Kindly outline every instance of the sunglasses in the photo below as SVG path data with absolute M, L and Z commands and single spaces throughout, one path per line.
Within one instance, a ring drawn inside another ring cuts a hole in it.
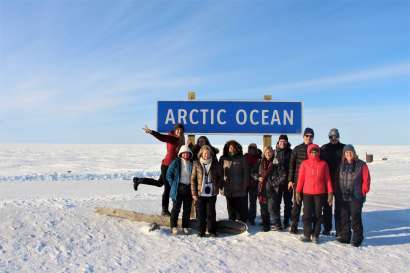
M 309 138 L 313 138 L 313 135 L 304 135 L 304 137 Z

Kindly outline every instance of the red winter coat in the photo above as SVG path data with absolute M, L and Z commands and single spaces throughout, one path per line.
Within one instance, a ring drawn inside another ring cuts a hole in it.
M 307 149 L 308 155 L 308 159 L 303 161 L 301 165 L 299 170 L 298 181 L 296 191 L 298 192 L 302 192 L 306 194 L 316 195 L 318 194 L 331 193 L 333 192 L 331 180 L 329 172 L 328 164 L 324 161 L 320 159 L 320 149 L 318 145 L 314 144 L 310 144 Z M 312 156 L 311 152 L 314 148 L 318 149 L 318 153 L 316 157 Z
M 161 134 L 155 131 L 152 131 L 152 135 L 159 140 L 167 143 L 167 152 L 165 157 L 162 161 L 162 165 L 167 166 L 169 166 L 171 163 L 177 156 L 180 144 L 180 140 L 176 135 L 175 137 L 174 131 L 170 131 L 168 135 Z

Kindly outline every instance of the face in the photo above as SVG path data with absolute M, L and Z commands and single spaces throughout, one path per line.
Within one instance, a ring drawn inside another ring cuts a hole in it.
M 339 138 L 336 136 L 329 136 L 329 139 L 332 144 L 337 144 L 339 142 Z
M 228 152 L 231 153 L 235 154 L 237 151 L 236 152 L 236 147 L 234 145 L 230 145 L 228 149 Z
M 354 155 L 352 151 L 346 151 L 344 155 L 346 160 L 350 162 L 353 161 L 354 157 Z
M 307 134 L 305 135 L 304 136 L 304 143 L 308 145 L 309 144 L 313 143 L 313 138 L 314 138 L 312 134 Z
M 319 153 L 318 154 L 318 149 L 314 149 L 311 151 L 311 155 L 314 157 L 317 157 Z
M 273 151 L 270 149 L 268 149 L 266 150 L 264 155 L 266 159 L 270 160 L 273 156 Z
M 211 155 L 209 150 L 204 150 L 202 154 L 202 158 L 206 160 L 210 159 Z
M 248 152 L 252 155 L 256 155 L 257 153 L 257 149 L 253 147 L 251 148 L 250 148 Z
M 203 138 L 199 138 L 198 140 L 198 144 L 201 148 L 203 145 L 206 145 L 206 140 Z
M 183 131 L 182 128 L 177 128 L 175 131 L 175 135 L 178 137 L 182 136 L 183 135 Z
M 181 154 L 181 157 L 186 160 L 189 160 L 191 155 L 189 154 L 191 153 L 185 152 Z
M 279 140 L 278 144 L 279 148 L 284 149 L 287 145 L 287 141 L 283 139 Z

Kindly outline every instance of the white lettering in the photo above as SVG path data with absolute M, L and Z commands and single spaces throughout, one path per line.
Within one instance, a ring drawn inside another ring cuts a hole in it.
M 277 125 L 281 125 L 281 123 L 278 111 L 276 110 L 274 110 L 271 121 L 271 125 L 274 125 L 275 122 L 277 122 Z
M 289 122 L 289 124 L 292 125 L 293 125 L 293 110 L 290 110 L 290 116 L 288 112 L 289 111 L 284 110 L 284 125 L 286 125 L 288 120 Z
M 269 125 L 268 118 L 268 116 L 269 110 L 262 110 L 262 125 Z
M 190 116 L 190 122 L 191 124 L 195 124 L 195 125 L 199 123 L 199 122 L 198 120 L 194 121 L 193 116 L 194 113 L 198 113 L 199 111 L 196 109 L 192 109 L 189 116 Z
M 259 121 L 255 121 L 254 119 L 254 115 L 255 113 L 259 113 L 259 110 L 252 110 L 250 113 L 250 121 L 252 125 L 258 125 L 259 123 Z
M 241 109 L 237 111 L 236 116 L 236 122 L 240 125 L 244 125 L 247 121 L 247 115 L 245 110 L 243 109 Z M 239 117 L 242 112 L 243 119 L 242 117 L 242 119 L 240 122 Z
M 211 125 L 214 125 L 214 109 L 211 109 Z
M 217 113 L 217 121 L 219 125 L 225 125 L 226 123 L 226 121 L 222 121 L 221 118 L 221 113 L 226 113 L 226 110 L 224 109 L 220 109 Z
M 186 109 L 178 109 L 178 123 L 187 124 L 186 120 L 187 114 L 187 113 Z
M 175 124 L 175 119 L 172 109 L 168 109 L 167 115 L 166 117 L 165 124 L 169 124 L 167 123 L 171 122 L 171 124 Z
M 202 112 L 202 124 L 205 125 L 206 123 L 206 113 L 210 110 L 206 109 L 201 109 L 200 112 Z

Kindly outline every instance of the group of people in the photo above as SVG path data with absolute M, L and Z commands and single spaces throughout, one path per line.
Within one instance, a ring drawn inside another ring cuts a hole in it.
M 162 198 L 162 215 L 170 217 L 171 232 L 176 235 L 179 214 L 182 206 L 182 233 L 190 234 L 190 216 L 193 201 L 199 225 L 198 236 L 202 237 L 207 233 L 212 237 L 217 235 L 215 206 L 218 194 L 225 195 L 229 220 L 240 220 L 254 226 L 257 212 L 257 202 L 259 201 L 263 231 L 278 230 L 288 230 L 293 234 L 299 234 L 298 225 L 301 212 L 303 206 L 303 234 L 300 239 L 305 242 L 319 242 L 319 234 L 330 235 L 334 216 L 337 241 L 359 247 L 363 240 L 362 207 L 370 188 L 370 174 L 366 163 L 359 159 L 353 146 L 341 144 L 338 129 L 331 129 L 329 133 L 329 142 L 321 147 L 313 143 L 314 131 L 310 128 L 304 129 L 303 142 L 292 150 L 287 135 L 280 135 L 274 147 L 264 147 L 262 152 L 254 143 L 248 145 L 248 151 L 244 154 L 241 144 L 234 140 L 227 141 L 218 161 L 217 155 L 220 151 L 212 146 L 208 138 L 201 135 L 195 144 L 185 144 L 184 128 L 183 124 L 178 124 L 167 136 L 145 127 L 144 131 L 167 144 L 167 152 L 161 166 L 161 174 L 159 179 L 134 177 L 134 189 L 138 190 L 140 184 L 164 186 L 164 192 Z M 172 211 L 168 210 L 170 196 L 173 202 Z M 282 199 L 284 204 L 283 221 L 281 217 L 281 207 Z

